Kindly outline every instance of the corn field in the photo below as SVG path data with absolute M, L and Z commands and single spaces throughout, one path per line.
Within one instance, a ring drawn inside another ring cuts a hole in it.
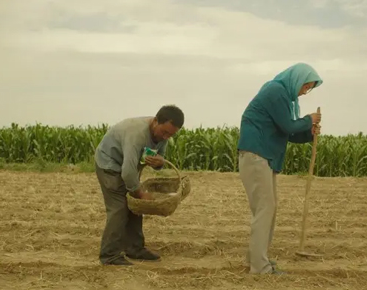
M 39 124 L 32 126 L 21 127 L 15 123 L 10 126 L 0 129 L 0 161 L 8 163 L 29 163 L 39 160 L 54 163 L 70 163 L 75 164 L 83 162 L 93 162 L 94 151 L 107 129 L 107 125 L 96 127 L 89 126 L 85 128 L 69 126 L 64 128 L 47 126 Z M 238 171 L 237 143 L 239 134 L 239 128 L 201 128 L 190 130 L 184 128 L 175 136 L 169 140 L 166 158 L 175 164 L 180 170 L 211 170 L 225 172 L 234 172 Z M 325 135 L 319 136 L 315 169 L 315 175 L 331 177 L 340 176 L 367 176 L 367 135 L 360 134 L 337 137 Z M 283 173 L 288 174 L 307 173 L 310 161 L 312 144 L 288 144 Z

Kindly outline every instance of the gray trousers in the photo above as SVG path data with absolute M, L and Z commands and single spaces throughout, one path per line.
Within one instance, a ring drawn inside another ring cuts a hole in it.
M 96 164 L 96 173 L 103 195 L 107 217 L 105 227 L 102 238 L 99 258 L 102 264 L 103 263 L 109 262 L 121 257 L 121 252 L 125 252 L 127 254 L 132 254 L 142 249 L 145 245 L 145 241 L 143 233 L 143 220 L 142 216 L 135 215 L 128 209 L 126 195 L 128 191 L 127 190 L 119 172 L 101 169 Z
M 267 273 L 272 271 L 272 266 L 269 261 L 267 253 L 272 241 L 275 226 L 277 206 L 276 175 L 269 166 L 267 160 L 250 152 L 240 151 L 239 160 L 239 169 L 240 177 L 245 189 L 248 199 L 252 215 L 251 224 L 251 229 L 248 253 L 246 259 L 250 266 L 250 273 Z

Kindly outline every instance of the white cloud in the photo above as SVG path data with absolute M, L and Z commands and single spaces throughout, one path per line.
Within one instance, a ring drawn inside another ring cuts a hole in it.
M 329 4 L 330 0 L 309 0 L 309 2 L 313 7 L 318 8 L 324 8 Z
M 336 0 L 339 4 L 343 10 L 344 10 L 351 15 L 355 17 L 358 17 L 363 18 L 367 17 L 367 1 L 365 0 Z
M 343 10 L 347 13 L 354 17 L 363 18 L 367 16 L 367 1 L 365 0 L 309 0 L 312 6 L 316 8 L 326 8 L 330 5 L 336 4 L 337 5 Z
M 363 77 L 367 70 L 366 41 L 366 30 L 355 32 L 352 28 L 334 29 L 321 29 L 315 26 L 292 26 L 279 21 L 262 19 L 245 12 L 231 11 L 217 7 L 200 7 L 182 2 L 178 5 L 166 0 L 146 1 L 142 0 L 126 1 L 113 0 L 103 1 L 12 1 L 6 8 L 6 18 L 0 16 L 3 46 L 0 57 L 7 74 L 0 75 L 0 93 L 10 96 L 0 111 L 0 125 L 11 121 L 31 122 L 35 119 L 47 123 L 76 123 L 113 122 L 124 116 L 139 114 L 148 114 L 153 106 L 173 101 L 184 107 L 187 113 L 189 126 L 203 125 L 214 126 L 226 123 L 237 125 L 243 109 L 264 82 L 289 65 L 299 61 L 310 62 L 325 80 L 325 84 L 302 101 L 304 113 L 322 104 L 329 125 L 324 126 L 330 131 L 338 132 L 339 113 L 346 108 L 345 100 L 361 99 L 347 107 L 357 110 L 367 104 L 364 98 Z M 355 117 L 351 111 L 345 121 L 346 127 L 357 119 L 363 124 L 363 115 Z M 202 107 L 213 103 L 213 110 L 202 112 Z M 105 29 L 94 29 L 96 24 L 105 25 Z M 143 100 L 147 105 L 139 107 L 138 100 Z M 130 31 L 124 31 L 123 27 L 131 27 Z M 40 113 L 41 108 L 46 109 L 45 113 Z
M 248 13 L 228 11 L 217 7 L 213 8 L 199 8 L 189 5 L 181 5 L 177 7 L 167 1 L 158 1 L 152 2 L 138 1 L 138 7 L 134 6 L 128 2 L 116 2 L 110 1 L 104 6 L 97 2 L 88 3 L 88 9 L 84 9 L 76 2 L 67 11 L 72 10 L 74 14 L 100 13 L 107 20 L 110 14 L 117 11 L 123 11 L 121 18 L 125 26 L 134 27 L 133 33 L 101 33 L 83 32 L 67 29 L 48 29 L 46 25 L 53 16 L 52 12 L 48 11 L 49 18 L 43 16 L 44 21 L 41 31 L 22 32 L 11 39 L 16 45 L 31 47 L 42 50 L 70 50 L 99 53 L 150 53 L 180 55 L 202 55 L 229 59 L 236 58 L 253 61 L 279 59 L 288 59 L 292 61 L 301 58 L 309 59 L 311 55 L 314 61 L 321 59 L 337 59 L 343 55 L 350 56 L 360 52 L 361 47 L 367 47 L 366 42 L 356 36 L 350 29 L 322 30 L 316 27 L 306 26 L 291 26 L 278 21 L 260 19 Z M 182 23 L 183 14 L 193 22 Z M 112 8 L 108 3 L 118 3 L 120 9 Z M 30 20 L 24 23 L 36 23 L 33 15 Z M 65 10 L 60 6 L 54 13 Z

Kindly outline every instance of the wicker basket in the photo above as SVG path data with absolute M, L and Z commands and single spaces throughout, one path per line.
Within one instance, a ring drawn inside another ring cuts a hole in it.
M 183 200 L 189 195 L 191 188 L 190 180 L 188 176 L 181 176 L 177 168 L 169 161 L 165 160 L 165 164 L 170 165 L 175 171 L 178 177 L 166 177 L 152 178 L 148 179 L 142 183 L 142 189 L 152 193 L 154 200 L 143 200 L 138 198 L 134 198 L 129 192 L 127 195 L 127 201 L 129 210 L 138 215 L 156 215 L 165 217 L 173 214 L 182 200 Z M 140 172 L 140 177 L 143 170 L 144 168 Z

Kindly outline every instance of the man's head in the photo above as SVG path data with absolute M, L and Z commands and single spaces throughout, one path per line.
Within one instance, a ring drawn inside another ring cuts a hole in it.
M 173 105 L 167 105 L 160 108 L 155 117 L 152 123 L 151 129 L 152 137 L 155 142 L 158 142 L 169 139 L 172 136 L 183 126 L 184 122 L 184 115 L 182 111 L 177 107 Z

